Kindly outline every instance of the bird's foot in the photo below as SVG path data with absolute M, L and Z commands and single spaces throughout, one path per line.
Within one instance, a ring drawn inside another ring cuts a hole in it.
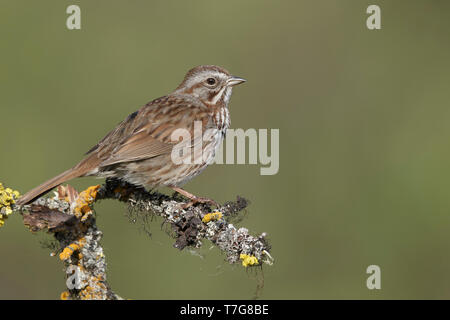
M 218 208 L 219 204 L 215 201 L 211 199 L 202 197 L 198 197 L 194 195 L 183 189 L 176 187 L 171 187 L 172 189 L 182 195 L 191 200 L 187 203 L 185 203 L 181 208 L 186 209 L 198 203 L 207 204 L 214 206 Z
M 186 209 L 198 203 L 207 204 L 214 206 L 217 208 L 219 207 L 219 204 L 215 201 L 211 199 L 202 197 L 196 197 L 192 199 L 191 198 L 189 202 L 184 204 L 181 208 Z

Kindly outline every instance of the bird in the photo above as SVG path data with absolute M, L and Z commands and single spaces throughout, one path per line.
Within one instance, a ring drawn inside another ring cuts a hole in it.
M 230 125 L 230 115 L 228 107 L 234 86 L 247 82 L 243 78 L 231 75 L 226 69 L 213 65 L 200 65 L 188 71 L 183 80 L 173 92 L 149 102 L 136 111 L 130 114 L 85 154 L 84 158 L 76 165 L 36 187 L 25 194 L 16 201 L 18 206 L 29 204 L 52 189 L 71 179 L 89 176 L 117 179 L 139 187 L 150 189 L 161 187 L 168 187 L 190 199 L 189 206 L 200 202 L 218 205 L 213 200 L 196 196 L 182 188 L 184 184 L 201 173 L 214 160 L 215 154 L 223 140 Z

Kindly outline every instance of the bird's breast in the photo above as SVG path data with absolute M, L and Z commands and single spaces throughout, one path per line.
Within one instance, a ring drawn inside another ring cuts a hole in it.
M 217 108 L 215 111 L 213 119 L 218 130 L 222 131 L 223 135 L 225 135 L 227 129 L 229 128 L 230 124 L 230 119 L 228 107 L 224 106 L 223 107 Z

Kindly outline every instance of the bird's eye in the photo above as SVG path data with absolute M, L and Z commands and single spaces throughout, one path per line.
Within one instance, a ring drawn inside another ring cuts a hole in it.
M 209 78 L 206 80 L 207 84 L 212 86 L 212 85 L 216 84 L 216 79 L 212 78 Z

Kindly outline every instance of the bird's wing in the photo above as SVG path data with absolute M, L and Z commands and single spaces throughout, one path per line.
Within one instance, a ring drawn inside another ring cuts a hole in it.
M 155 100 L 143 107 L 136 113 L 130 115 L 95 146 L 91 149 L 89 153 L 96 153 L 101 160 L 100 167 L 102 167 L 124 162 L 137 161 L 171 153 L 173 147 L 180 141 L 172 141 L 172 135 L 176 129 L 186 129 L 192 138 L 188 143 L 191 147 L 200 142 L 197 138 L 194 142 L 194 125 L 195 121 L 200 121 L 203 130 L 210 124 L 211 120 L 207 107 L 202 104 L 197 103 L 177 97 L 170 97 L 170 96 Z

